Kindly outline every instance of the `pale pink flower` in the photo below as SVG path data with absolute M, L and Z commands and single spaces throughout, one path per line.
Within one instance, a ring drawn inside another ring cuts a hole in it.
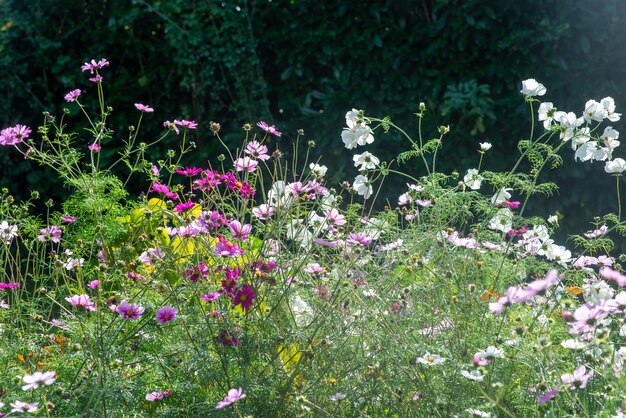
M 68 102 L 74 102 L 82 93 L 80 89 L 76 89 L 72 91 L 71 91 L 64 96 L 64 99 Z
M 134 104 L 134 105 L 137 110 L 148 113 L 154 112 L 154 109 L 151 107 L 143 104 L 137 103 Z
M 54 371 L 50 371 L 43 373 L 38 371 L 30 375 L 25 375 L 22 379 L 24 383 L 21 390 L 27 391 L 25 390 L 36 389 L 40 386 L 46 385 L 50 385 L 56 381 L 56 375 Z

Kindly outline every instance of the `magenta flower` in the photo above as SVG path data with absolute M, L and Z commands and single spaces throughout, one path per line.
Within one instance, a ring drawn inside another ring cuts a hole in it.
M 88 149 L 93 152 L 96 153 L 100 152 L 102 148 L 101 147 L 99 144 L 95 143 L 88 146 Z
M 201 294 L 201 299 L 209 303 L 210 303 L 218 299 L 222 296 L 222 293 L 218 292 L 212 292 L 205 294 Z
M 558 394 L 560 390 L 560 386 L 558 386 L 554 389 L 547 392 L 543 394 L 538 396 L 538 404 L 544 404 L 550 401 L 555 398 Z
M 177 314 L 177 309 L 174 308 L 170 306 L 164 306 L 157 311 L 156 315 L 156 319 L 160 324 L 164 324 L 173 320 L 174 320 Z
M 3 129 L 0 133 L 0 145 L 15 145 L 22 142 L 27 139 L 32 131 L 29 127 L 24 125 L 18 124 L 16 126 Z
M 122 300 L 122 302 L 117 306 L 116 311 L 119 314 L 125 319 L 137 319 L 141 316 L 145 309 L 135 304 L 129 304 L 126 300 Z
M 160 193 L 172 200 L 177 200 L 179 196 L 175 193 L 170 191 L 168 187 L 166 185 L 162 185 L 155 181 L 156 182 L 153 182 L 149 192 L 155 192 Z
M 138 103 L 135 103 L 134 105 L 136 109 L 142 112 L 150 113 L 154 112 L 154 109 L 149 106 Z
M 226 186 L 231 190 L 238 190 L 243 198 L 249 198 L 253 196 L 255 192 L 253 189 L 251 189 L 248 183 L 237 180 L 233 173 L 229 172 L 222 175 L 221 178 Z
M 62 233 L 61 229 L 57 226 L 51 226 L 44 228 L 40 229 L 40 235 L 37 237 L 39 241 L 44 241 L 49 240 L 55 243 L 59 243 Z
M 282 133 L 275 128 L 275 125 L 268 126 L 267 122 L 261 121 L 257 123 L 258 128 L 259 127 L 266 132 L 281 138 Z
M 241 171 L 253 172 L 257 169 L 258 163 L 258 161 L 247 156 L 235 160 L 234 164 L 236 171 L 240 172 Z
M 95 83 L 99 83 L 103 81 L 103 77 L 101 75 L 97 74 L 96 76 L 89 78 L 89 81 Z
M 198 265 L 188 269 L 184 271 L 184 276 L 190 280 L 196 282 L 201 279 L 205 279 L 209 273 L 209 269 L 204 262 L 200 262 Z
M 174 210 L 174 212 L 181 212 L 189 210 L 193 208 L 196 204 L 195 202 L 189 201 L 187 202 L 186 202 L 175 205 Z
M 76 89 L 68 93 L 64 96 L 64 99 L 68 102 L 74 102 L 82 93 L 80 89 Z
M 240 249 L 237 244 L 233 243 L 229 243 L 223 236 L 218 236 L 218 242 L 216 245 L 215 255 L 227 257 L 231 257 L 238 256 L 244 254 L 244 250 Z
M 195 167 L 189 168 L 190 167 L 185 167 L 185 169 L 176 169 L 176 173 L 180 175 L 187 176 L 191 177 L 196 176 L 204 171 L 203 169 Z
M 252 304 L 252 302 L 256 297 L 253 287 L 247 284 L 244 284 L 241 289 L 237 291 L 233 300 L 233 306 L 241 305 L 241 308 L 246 312 Z
M 231 346 L 236 347 L 241 345 L 241 339 L 237 337 L 234 333 L 228 330 L 221 330 L 216 339 L 217 342 L 225 346 Z
M 353 233 L 348 235 L 348 239 L 346 240 L 346 244 L 353 246 L 354 245 L 366 246 L 370 244 L 372 242 L 372 238 L 368 235 L 364 233 Z
M 90 282 L 89 282 L 88 286 L 92 289 L 97 289 L 100 285 L 100 281 L 98 280 L 94 280 Z
M 228 395 L 221 401 L 216 404 L 216 409 L 221 409 L 234 403 L 246 397 L 241 388 L 237 389 L 229 389 Z
M 76 217 L 68 216 L 62 216 L 61 215 L 60 220 L 64 222 L 71 223 L 75 222 L 77 219 Z
M 90 299 L 90 297 L 86 294 L 79 295 L 74 295 L 70 297 L 66 297 L 65 300 L 73 306 L 78 307 L 82 307 L 90 311 L 97 311 L 98 309 Z
M 103 58 L 97 62 L 93 59 L 89 62 L 85 63 L 81 68 L 82 72 L 88 71 L 92 74 L 97 70 L 109 65 L 109 61 Z

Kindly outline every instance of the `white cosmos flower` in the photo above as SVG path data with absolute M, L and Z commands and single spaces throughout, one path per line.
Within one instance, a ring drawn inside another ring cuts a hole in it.
M 489 223 L 488 228 L 494 230 L 498 230 L 505 233 L 509 231 L 512 227 L 513 213 L 509 208 L 506 207 L 499 210 Z
M 0 240 L 4 241 L 7 245 L 10 244 L 13 238 L 18 236 L 18 227 L 15 225 L 11 225 L 5 220 L 0 223 Z
M 492 148 L 492 144 L 487 142 L 483 142 L 485 143 L 479 143 L 480 147 L 480 151 L 485 152 Z
M 372 154 L 367 151 L 361 154 L 355 154 L 353 157 L 354 165 L 360 169 L 358 170 L 365 170 L 372 169 L 376 168 L 379 164 L 380 160 Z
M 574 350 L 580 350 L 585 349 L 588 345 L 588 343 L 580 341 L 576 339 L 568 339 L 561 342 L 561 346 L 567 349 Z
M 626 162 L 624 159 L 620 158 L 616 158 L 616 159 L 609 161 L 606 162 L 605 167 L 605 172 L 614 174 L 621 173 L 626 170 Z
M 494 346 L 489 346 L 487 349 L 479 351 L 477 354 L 481 359 L 484 359 L 491 360 L 495 358 L 503 358 L 504 356 L 504 351 Z
M 359 195 L 362 195 L 366 199 L 370 197 L 373 193 L 373 189 L 367 177 L 363 175 L 358 175 L 355 179 L 353 183 L 353 187 Z
M 591 121 L 595 121 L 600 122 L 604 120 L 608 116 L 608 112 L 602 104 L 594 100 L 588 100 L 585 105 L 585 109 L 583 113 L 583 117 L 586 122 L 591 123 Z
M 294 315 L 296 323 L 299 327 L 305 327 L 310 323 L 314 316 L 314 312 L 312 308 L 299 296 L 295 296 L 290 303 L 290 307 Z
M 547 218 L 548 223 L 553 224 L 553 225 L 558 223 L 558 216 L 556 215 L 552 215 Z
M 543 96 L 547 91 L 544 85 L 531 78 L 526 80 L 522 81 L 522 89 L 520 92 L 526 96 L 532 97 L 535 96 Z
M 544 129 L 549 130 L 554 119 L 554 116 L 557 109 L 554 107 L 552 102 L 545 102 L 540 104 L 538 111 L 538 120 L 543 121 Z
M 55 382 L 56 376 L 54 371 L 50 371 L 42 373 L 37 371 L 31 375 L 25 375 L 22 379 L 24 383 L 21 389 L 25 391 L 32 389 L 37 389 L 41 385 L 50 385 Z
M 323 177 L 325 176 L 327 171 L 327 167 L 323 165 L 320 165 L 315 163 L 311 163 L 309 166 L 310 169 L 313 174 L 319 177 Z
M 615 122 L 620 120 L 621 114 L 619 113 L 615 113 L 615 103 L 613 98 L 611 97 L 606 97 L 601 100 L 601 103 L 605 109 L 607 113 L 607 119 L 612 122 Z
M 345 146 L 348 149 L 352 149 L 359 145 L 371 144 L 374 141 L 373 132 L 369 126 L 367 126 L 366 121 L 359 117 L 360 112 L 356 109 L 353 109 L 346 113 L 346 121 L 347 127 L 342 132 L 341 136 Z
M 478 381 L 482 381 L 484 380 L 484 376 L 480 371 L 476 370 L 467 371 L 462 369 L 461 374 L 462 376 L 470 380 Z
M 464 177 L 463 182 L 466 186 L 473 190 L 477 190 L 481 187 L 481 183 L 484 178 L 479 174 L 477 169 L 469 169 Z
M 429 366 L 433 366 L 440 365 L 444 363 L 446 359 L 441 357 L 441 356 L 434 354 L 426 353 L 423 357 L 417 358 L 417 362 L 421 364 L 424 364 Z
M 492 197 L 491 202 L 492 204 L 497 205 L 498 205 L 505 201 L 510 199 L 512 195 L 508 192 L 514 189 L 508 188 L 502 188 Z

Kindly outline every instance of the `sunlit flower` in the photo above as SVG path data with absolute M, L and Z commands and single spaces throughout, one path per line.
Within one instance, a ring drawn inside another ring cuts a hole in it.
M 624 159 L 620 158 L 616 158 L 614 159 L 606 162 L 605 167 L 605 172 L 612 174 L 620 174 L 624 171 L 626 170 L 626 162 Z
M 234 389 L 230 389 L 226 397 L 221 401 L 216 404 L 216 409 L 221 409 L 234 403 L 237 402 L 246 397 L 241 388 L 237 389 L 232 388 Z
M 62 233 L 61 229 L 57 226 L 51 226 L 44 228 L 40 229 L 40 233 L 37 237 L 39 241 L 44 241 L 49 240 L 55 243 L 59 243 Z
M 122 300 L 122 301 L 117 307 L 116 312 L 125 319 L 138 319 L 142 314 L 145 310 L 144 308 L 139 306 L 135 304 L 129 304 L 126 300 Z
M 75 295 L 70 297 L 66 297 L 65 300 L 73 306 L 78 307 L 82 307 L 90 311 L 97 311 L 98 309 L 90 299 L 89 295 L 85 294 Z
M 275 125 L 273 125 L 269 126 L 266 122 L 262 121 L 258 122 L 256 125 L 266 132 L 270 134 L 274 135 L 278 137 L 281 137 L 282 133 L 276 129 Z
M 358 175 L 355 179 L 353 183 L 353 187 L 359 195 L 362 195 L 366 199 L 371 196 L 373 192 L 373 188 L 367 177 L 363 175 Z
M 481 183 L 484 178 L 479 174 L 477 169 L 469 169 L 464 177 L 463 182 L 466 186 L 473 190 L 477 190 L 481 187 Z
M 422 357 L 420 357 L 415 360 L 420 364 L 424 364 L 429 366 L 433 366 L 440 365 L 444 363 L 446 359 L 441 357 L 441 356 L 434 354 L 427 353 Z
M 522 81 L 522 89 L 520 92 L 526 96 L 532 97 L 535 96 L 543 96 L 547 91 L 543 84 L 539 83 L 533 78 Z
M 85 63 L 81 68 L 82 72 L 88 71 L 92 74 L 97 70 L 109 65 L 109 61 L 103 58 L 97 62 L 93 59 L 89 62 Z
M 491 149 L 492 148 L 492 144 L 487 142 L 483 142 L 485 143 L 479 143 L 480 149 L 481 152 L 485 152 Z
M 591 369 L 587 374 L 585 365 L 580 365 L 574 370 L 573 374 L 565 374 L 561 376 L 561 381 L 566 385 L 574 388 L 581 389 L 585 388 L 589 380 L 593 377 L 594 373 Z
M 56 381 L 56 374 L 54 371 L 50 371 L 42 373 L 37 371 L 31 375 L 25 375 L 22 379 L 24 383 L 21 390 L 27 391 L 25 390 L 36 389 L 40 386 L 46 385 L 50 385 Z
M 164 324 L 171 321 L 175 319 L 177 314 L 177 309 L 174 308 L 170 306 L 164 306 L 158 310 L 155 316 L 156 320 L 161 324 Z
M 380 161 L 379 159 L 367 151 L 361 154 L 355 154 L 353 157 L 354 164 L 359 170 L 363 170 L 374 169 L 379 165 Z
M 2 221 L 0 224 L 0 240 L 4 241 L 5 244 L 10 244 L 13 238 L 18 236 L 18 229 L 17 225 L 11 225 L 6 221 Z
M 310 163 L 309 167 L 312 173 L 316 176 L 320 177 L 324 177 L 325 176 L 327 171 L 327 167 L 323 165 L 320 165 L 316 163 Z

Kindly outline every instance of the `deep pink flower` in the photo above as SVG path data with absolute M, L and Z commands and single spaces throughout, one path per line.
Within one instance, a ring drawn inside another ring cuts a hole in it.
M 125 319 L 138 319 L 142 314 L 145 310 L 144 308 L 139 306 L 135 304 L 129 304 L 126 300 L 122 300 L 122 301 L 117 307 L 116 312 L 121 315 Z
M 93 77 L 89 78 L 89 82 L 90 81 L 94 83 L 99 83 L 103 81 L 103 77 L 99 74 Z
M 137 110 L 148 113 L 154 112 L 154 109 L 149 106 L 138 103 L 135 103 L 134 105 Z
M 206 301 L 207 302 L 212 302 L 218 299 L 222 296 L 222 293 L 218 292 L 209 292 L 211 293 L 201 295 L 201 299 Z
M 227 396 L 221 401 L 216 404 L 216 409 L 221 409 L 234 403 L 246 397 L 241 388 L 237 389 L 230 389 Z
M 160 193 L 172 200 L 177 200 L 179 196 L 175 193 L 170 191 L 168 187 L 164 185 L 162 185 L 155 181 L 156 182 L 153 182 L 149 192 L 155 192 Z
M 16 126 L 3 129 L 0 133 L 0 145 L 15 145 L 22 142 L 27 139 L 32 131 L 29 127 L 24 125 L 18 124 Z
M 159 391 L 157 392 L 153 392 L 145 396 L 145 399 L 150 402 L 154 402 L 158 400 L 162 400 L 164 397 L 168 397 L 171 396 L 171 391 Z
M 19 283 L 10 283 L 0 282 L 0 290 L 4 290 L 17 288 L 21 286 L 20 285 Z
M 199 264 L 189 269 L 185 270 L 184 275 L 186 277 L 191 281 L 196 282 L 200 279 L 205 280 L 210 271 L 205 262 L 199 262 Z
M 229 243 L 223 236 L 218 236 L 218 242 L 216 245 L 215 255 L 227 257 L 231 257 L 238 256 L 244 254 L 244 250 L 240 249 L 237 244 L 233 243 Z
M 72 223 L 76 221 L 77 219 L 76 217 L 68 216 L 61 216 L 60 218 L 62 222 Z
M 89 62 L 85 63 L 81 68 L 82 72 L 88 71 L 92 74 L 93 74 L 95 70 L 101 69 L 104 67 L 109 65 L 109 61 L 103 58 L 97 62 L 93 59 Z
M 93 280 L 87 285 L 92 289 L 97 289 L 100 285 L 100 281 L 98 280 Z
M 157 311 L 156 315 L 156 319 L 160 324 L 164 324 L 173 320 L 174 320 L 177 314 L 177 309 L 174 308 L 170 306 L 164 306 Z
M 190 167 L 185 167 L 185 169 L 176 169 L 177 174 L 191 177 L 196 176 L 204 171 L 203 169 L 195 167 L 189 168 Z
M 511 209 L 516 209 L 520 206 L 520 202 L 518 201 L 509 201 L 505 200 L 496 204 L 499 205 L 506 206 Z
M 98 309 L 93 303 L 90 298 L 87 294 L 82 294 L 80 295 L 75 295 L 71 297 L 66 297 L 65 300 L 69 302 L 73 306 L 78 307 L 82 307 L 90 311 L 97 311 Z
M 241 345 L 241 339 L 237 337 L 234 333 L 228 330 L 221 330 L 215 340 L 225 346 L 232 346 L 236 347 Z
M 246 312 L 252 304 L 253 299 L 255 299 L 256 295 L 253 287 L 247 284 L 244 284 L 241 289 L 237 291 L 233 300 L 233 306 L 241 305 L 241 308 Z
M 193 208 L 196 204 L 195 202 L 189 201 L 187 202 L 186 202 L 175 205 L 174 210 L 174 212 L 181 212 L 189 210 Z
M 76 89 L 72 91 L 71 91 L 64 96 L 64 99 L 68 102 L 74 102 L 82 93 L 80 89 Z
M 101 151 L 101 146 L 99 144 L 95 143 L 90 145 L 89 144 L 88 149 L 91 151 L 95 153 L 97 153 Z
M 55 243 L 59 243 L 61 238 L 62 233 L 61 229 L 57 226 L 48 226 L 48 227 L 40 229 L 40 235 L 37 237 L 39 241 L 44 241 L 49 240 Z
M 242 225 L 239 221 L 235 220 L 230 222 L 229 227 L 233 235 L 234 239 L 242 240 L 243 241 L 247 239 L 250 234 L 252 230 L 252 226 L 250 224 L 246 224 Z
M 269 126 L 266 122 L 262 121 L 258 122 L 256 125 L 266 132 L 281 138 L 282 133 L 280 131 L 276 130 L 275 125 L 273 125 Z

